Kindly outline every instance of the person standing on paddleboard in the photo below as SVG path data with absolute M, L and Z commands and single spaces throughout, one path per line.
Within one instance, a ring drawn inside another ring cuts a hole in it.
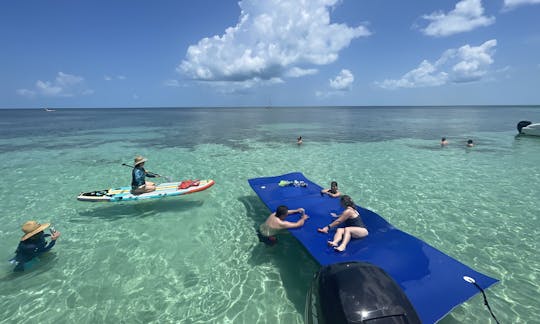
M 160 175 L 148 172 L 144 168 L 144 163 L 148 160 L 141 156 L 137 156 L 134 160 L 134 167 L 132 171 L 132 194 L 140 194 L 155 191 L 156 187 L 155 183 L 151 182 L 146 182 L 144 177 L 148 177 L 152 178 L 157 177 Z

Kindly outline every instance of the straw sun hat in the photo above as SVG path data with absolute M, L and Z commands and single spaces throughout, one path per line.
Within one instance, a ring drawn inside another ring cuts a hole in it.
M 22 230 L 25 234 L 21 239 L 21 241 L 24 241 L 36 234 L 44 230 L 50 226 L 50 223 L 47 223 L 41 224 L 37 222 L 32 220 L 33 221 L 28 221 L 22 226 Z
M 136 156 L 138 157 L 135 157 L 134 161 L 134 165 L 136 166 L 141 163 L 143 163 L 147 161 L 147 159 L 141 156 Z

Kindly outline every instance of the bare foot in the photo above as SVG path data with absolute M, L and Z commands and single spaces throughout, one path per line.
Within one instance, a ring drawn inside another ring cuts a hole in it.
M 345 248 L 344 246 L 340 245 L 341 246 L 334 247 L 334 250 L 338 252 L 344 252 Z
M 332 242 L 334 241 L 327 241 L 327 244 L 332 247 L 336 248 L 338 245 L 339 244 Z

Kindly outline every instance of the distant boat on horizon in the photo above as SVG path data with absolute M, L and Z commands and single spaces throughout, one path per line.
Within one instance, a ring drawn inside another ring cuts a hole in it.
M 47 112 L 52 112 L 56 111 L 56 110 L 49 108 L 45 108 L 43 109 Z

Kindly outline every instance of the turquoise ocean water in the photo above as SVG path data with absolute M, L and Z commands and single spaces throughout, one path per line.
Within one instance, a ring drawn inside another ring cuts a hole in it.
M 63 109 L 48 113 L 41 110 L 0 110 L 0 159 L 2 163 L 2 226 L 0 230 L 0 315 L 1 323 L 303 323 L 305 295 L 318 265 L 294 238 L 283 234 L 277 247 L 270 248 L 259 243 L 254 230 L 270 213 L 249 187 L 246 179 L 298 171 L 325 187 L 333 179 L 361 205 L 378 213 L 397 227 L 421 239 L 475 269 L 501 280 L 486 292 L 491 306 L 501 323 L 538 323 L 540 310 L 540 256 L 540 138 L 516 137 L 515 125 L 521 120 L 540 121 L 540 107 L 376 107 L 368 108 L 294 108 L 94 109 Z M 131 163 L 137 153 L 148 157 L 146 169 L 177 179 L 212 178 L 217 184 L 205 192 L 168 199 L 118 203 L 88 203 L 76 201 L 77 193 L 130 184 L 130 170 L 120 164 Z M 62 234 L 55 248 L 24 274 L 13 274 L 9 262 L 22 234 L 20 227 L 26 220 L 51 221 Z M 479 294 L 450 313 L 439 323 L 493 323 Z M 443 135 L 451 141 L 448 147 L 440 148 L 439 142 Z M 469 137 L 477 144 L 472 149 L 464 146 Z M 296 137 L 302 135 L 305 143 L 297 147 Z

